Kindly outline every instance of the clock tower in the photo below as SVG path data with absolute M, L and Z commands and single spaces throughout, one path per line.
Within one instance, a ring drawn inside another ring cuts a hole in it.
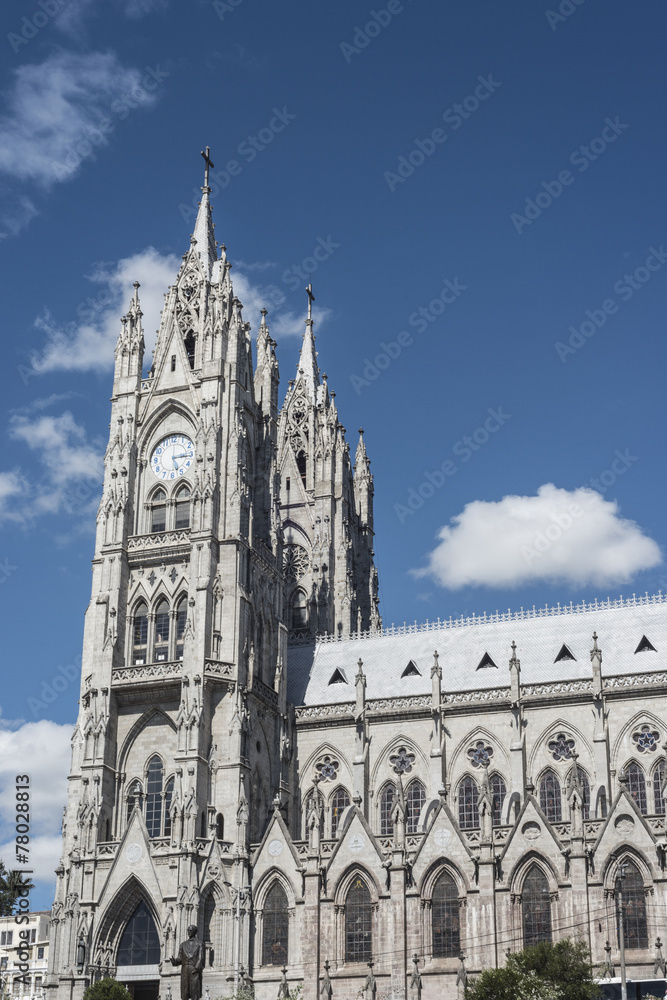
M 87 983 L 110 974 L 129 985 L 135 1000 L 154 1000 L 168 988 L 178 997 L 177 973 L 168 962 L 194 922 L 206 949 L 205 983 L 213 996 L 226 995 L 252 965 L 251 845 L 260 841 L 272 816 L 296 835 L 301 821 L 292 709 L 287 700 L 287 641 L 290 630 L 306 638 L 344 621 L 346 628 L 377 622 L 376 578 L 372 565 L 372 488 L 365 449 L 356 452 L 363 489 L 356 497 L 348 449 L 329 393 L 316 368 L 310 309 L 298 376 L 281 416 L 278 407 L 278 364 L 264 309 L 257 334 L 255 367 L 249 327 L 234 291 L 226 251 L 215 239 L 208 180 L 210 157 L 207 148 L 205 180 L 194 232 L 177 276 L 166 292 L 151 368 L 144 375 L 144 339 L 138 282 L 121 327 L 115 352 L 110 431 L 97 524 L 91 600 L 86 613 L 79 715 L 72 741 L 72 762 L 52 926 L 48 986 L 62 997 L 79 1000 Z

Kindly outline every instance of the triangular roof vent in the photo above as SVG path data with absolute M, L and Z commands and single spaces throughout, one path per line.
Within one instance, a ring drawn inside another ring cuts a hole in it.
M 414 676 L 421 676 L 421 673 L 412 659 L 405 668 L 402 673 L 401 677 Z
M 576 661 L 576 658 L 566 644 L 563 644 L 554 661 L 554 662 L 558 662 L 568 660 Z
M 647 651 L 657 651 L 655 646 L 651 643 L 644 634 L 635 651 L 637 653 Z
M 340 668 L 336 668 L 329 681 L 329 685 L 342 683 L 347 684 L 347 680 L 343 672 Z
M 485 652 L 476 669 L 478 670 L 483 668 L 492 667 L 497 668 L 497 666 L 489 654 Z

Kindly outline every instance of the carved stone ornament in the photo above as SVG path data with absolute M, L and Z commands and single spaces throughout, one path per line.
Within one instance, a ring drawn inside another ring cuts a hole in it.
M 301 546 L 294 543 L 290 543 L 284 546 L 283 553 L 283 571 L 286 583 L 291 583 L 295 582 L 305 575 L 308 569 L 309 561 L 307 551 Z
M 632 740 L 637 749 L 640 753 L 654 753 L 659 744 L 659 733 L 647 724 L 640 726 L 632 735 Z

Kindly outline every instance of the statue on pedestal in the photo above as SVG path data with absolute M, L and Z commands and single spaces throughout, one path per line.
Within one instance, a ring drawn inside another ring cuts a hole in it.
M 202 984 L 203 950 L 202 944 L 197 938 L 197 925 L 190 925 L 187 930 L 188 939 L 180 944 L 178 958 L 170 957 L 172 965 L 181 965 L 181 1000 L 201 1000 Z

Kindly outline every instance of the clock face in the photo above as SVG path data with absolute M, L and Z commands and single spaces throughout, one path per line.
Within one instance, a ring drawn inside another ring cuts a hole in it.
M 173 480 L 187 474 L 194 459 L 194 445 L 190 438 L 184 435 L 176 434 L 165 437 L 154 449 L 151 458 L 151 467 L 155 475 L 162 480 Z

